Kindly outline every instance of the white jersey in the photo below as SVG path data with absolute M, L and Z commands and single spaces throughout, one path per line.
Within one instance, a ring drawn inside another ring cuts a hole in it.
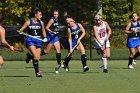
M 97 31 L 99 36 L 101 40 L 105 40 L 107 37 L 106 25 L 105 22 L 103 22 L 102 27 L 100 27 L 96 25 Z
M 100 27 L 96 25 L 98 35 L 100 38 L 100 42 L 107 47 L 110 47 L 110 43 L 109 40 L 105 43 L 105 41 L 107 37 L 107 32 L 105 23 L 104 21 L 102 27 Z M 95 37 L 94 41 L 95 39 L 95 47 L 97 48 L 101 48 L 102 47 L 99 43 Z

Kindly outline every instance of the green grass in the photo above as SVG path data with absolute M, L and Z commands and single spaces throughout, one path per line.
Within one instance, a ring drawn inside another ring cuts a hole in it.
M 0 56 L 1 54 L 4 58 L 4 59 L 8 61 L 8 60 L 12 61 L 10 60 L 16 61 L 14 60 L 18 61 L 16 60 L 20 61 L 23 60 L 21 61 L 25 60 L 26 54 L 28 52 L 27 49 L 24 49 L 24 52 L 15 52 L 8 50 L 1 50 L 0 52 Z M 129 52 L 127 48 L 112 48 L 111 51 L 111 58 L 109 59 L 122 59 L 120 60 L 124 59 L 128 59 L 129 55 Z M 53 48 L 48 55 L 42 56 L 41 60 L 52 59 L 50 60 L 54 59 L 52 60 L 56 59 L 56 52 Z M 93 60 L 98 59 L 102 58 L 100 57 L 102 56 L 97 54 L 95 49 L 93 49 L 92 52 L 92 58 Z M 80 53 L 76 50 L 74 52 L 73 59 L 81 59 L 81 57 Z M 62 49 L 62 59 L 64 59 L 68 53 L 69 52 L 65 49 Z M 88 59 L 90 59 L 90 50 L 88 49 L 86 50 L 87 58 Z
M 68 73 L 63 70 L 64 69 L 60 69 L 60 72 L 57 76 L 54 72 L 54 67 L 56 66 L 56 62 L 54 61 L 41 61 L 40 64 L 40 70 L 42 71 L 43 77 L 41 78 L 36 78 L 34 74 L 34 71 L 32 67 L 32 63 L 27 64 L 23 61 L 16 61 L 14 62 L 6 61 L 4 65 L 0 70 L 0 93 L 139 93 L 140 91 L 139 89 L 140 85 L 140 74 L 139 76 L 140 70 L 140 64 L 137 62 L 136 66 L 135 64 L 135 69 L 129 70 L 131 69 L 127 69 L 127 60 L 115 60 L 109 61 L 109 73 L 102 73 L 102 69 L 98 67 L 100 66 L 100 64 L 99 60 L 88 61 L 88 64 L 90 68 L 89 72 L 85 73 L 82 72 L 82 67 L 81 62 L 77 60 L 73 60 L 70 64 L 70 70 Z

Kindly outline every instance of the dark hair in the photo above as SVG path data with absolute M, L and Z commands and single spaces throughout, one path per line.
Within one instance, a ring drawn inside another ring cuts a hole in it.
M 40 12 L 42 11 L 38 8 L 35 8 L 32 12 L 32 17 L 35 17 L 35 13 L 36 15 L 39 11 Z
M 66 18 L 72 18 L 72 19 L 74 18 L 70 15 L 67 15 Z
M 2 14 L 0 14 L 0 23 L 4 22 L 3 21 L 3 17 L 4 18 Z
M 53 13 L 56 12 L 60 12 L 58 10 L 54 10 Z
M 137 14 L 138 17 L 140 15 L 136 12 L 134 12 L 129 16 L 130 20 L 133 16 L 133 14 Z

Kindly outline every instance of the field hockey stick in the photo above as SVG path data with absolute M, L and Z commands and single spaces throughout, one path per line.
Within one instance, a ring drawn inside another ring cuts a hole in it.
M 38 40 L 45 42 L 47 42 L 47 39 L 41 39 L 37 37 L 27 34 L 27 33 L 16 31 L 20 33 L 18 34 L 20 34 L 31 37 Z
M 14 47 L 13 51 L 22 52 L 25 50 L 21 47 L 19 48 L 16 48 Z M 5 46 L 3 47 L 9 50 L 9 47 Z
M 105 54 L 106 46 L 106 42 L 105 40 L 104 45 L 105 49 L 103 50 L 103 54 Z M 101 49 L 102 47 L 102 46 L 97 40 L 97 44 L 98 44 Z M 98 49 L 95 50 L 97 50 L 97 54 L 100 55 L 100 53 Z
M 67 56 L 66 57 L 66 58 L 70 57 L 79 44 L 80 43 L 76 44 L 73 48 L 71 53 L 70 51 Z
M 14 48 L 14 51 L 21 52 L 25 51 L 22 49 L 24 48 Z
M 105 40 L 104 45 L 105 48 L 103 53 L 106 54 L 106 44 L 107 40 L 106 42 Z

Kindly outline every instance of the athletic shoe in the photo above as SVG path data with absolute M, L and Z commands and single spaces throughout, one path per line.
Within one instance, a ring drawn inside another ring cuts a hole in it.
M 129 65 L 128 67 L 129 69 L 133 69 L 134 68 L 133 65 Z
M 26 62 L 27 64 L 31 61 L 32 57 L 28 52 L 26 55 Z
M 66 62 L 63 62 L 64 68 L 66 72 L 69 72 L 69 66 L 64 63 Z
M 107 69 L 103 69 L 103 70 L 104 73 L 108 73 L 108 70 Z
M 37 74 L 36 72 L 36 77 L 42 77 L 41 73 L 39 71 Z
M 59 72 L 58 70 L 62 67 L 61 66 L 59 63 L 56 68 L 55 66 L 55 71 L 57 75 Z
M 136 64 L 136 60 L 134 58 L 132 64 L 136 65 L 134 64 Z
M 61 68 L 64 68 L 64 64 L 61 64 Z
M 69 72 L 69 66 L 64 65 L 64 68 L 66 72 Z
M 89 67 L 88 66 L 84 66 L 83 71 L 83 72 L 87 72 L 89 69 Z
M 66 70 L 64 71 L 69 72 L 69 67 L 68 66 L 63 68 Z

